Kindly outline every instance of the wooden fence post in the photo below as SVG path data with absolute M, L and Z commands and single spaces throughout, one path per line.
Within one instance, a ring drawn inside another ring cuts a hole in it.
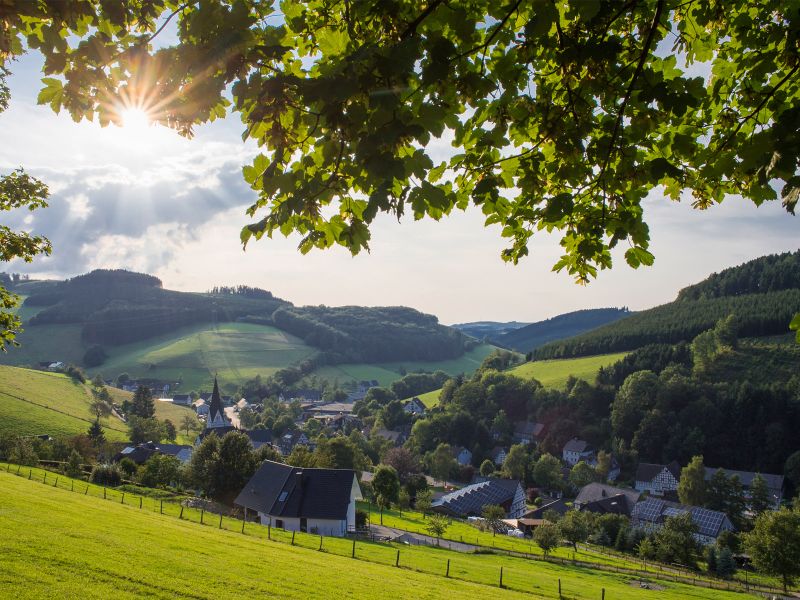
M 179 516 L 179 520 L 182 519 L 184 508 L 183 504 L 182 506 L 181 504 L 181 508 Z
M 220 513 L 219 524 L 218 528 L 221 529 L 222 527 L 222 521 L 223 517 L 222 513 Z
M 501 566 L 500 569 L 500 576 L 499 587 L 502 588 L 503 588 L 503 566 Z
M 323 537 L 324 536 L 320 535 L 320 542 L 319 549 L 317 550 L 322 551 L 323 549 Z
M 271 519 L 269 524 L 268 522 L 268 539 L 271 540 Z
M 30 469 L 29 472 L 29 480 L 31 480 L 32 476 L 32 469 Z
M 125 494 L 123 491 L 121 499 L 121 504 L 124 504 L 124 500 Z
M 356 542 L 356 541 L 357 540 L 353 539 L 352 549 L 351 558 L 355 558 Z
M 449 578 L 450 563 L 450 559 L 447 560 L 446 574 L 445 576 Z
M 295 541 L 295 531 L 292 531 L 292 538 L 290 544 L 291 545 L 293 546 Z
M 160 500 L 160 514 L 163 514 L 163 500 L 164 499 Z
M 46 483 L 47 472 L 45 470 L 44 474 L 43 483 Z
M 559 577 L 558 582 L 558 589 L 559 599 L 563 598 L 562 597 L 561 580 Z
M 57 487 L 58 477 L 56 477 L 54 484 L 53 488 L 54 487 Z
M 605 588 L 602 588 L 601 591 L 601 600 L 605 600 Z
M 245 508 L 245 513 L 243 517 L 241 532 L 243 535 L 245 531 L 245 527 L 247 512 L 247 508 Z
M 17 475 L 19 475 L 21 469 L 21 465 L 22 464 L 18 465 Z
M 141 496 L 140 499 L 139 508 L 142 509 L 143 502 L 143 498 Z
M 397 550 L 396 558 L 396 562 L 395 566 L 398 567 L 399 567 L 400 550 Z
M 104 495 L 103 493 L 103 498 L 106 499 L 107 497 L 107 490 L 105 486 L 103 488 Z
M 88 495 L 89 485 L 87 485 L 84 495 Z
M 204 508 L 201 508 L 201 513 L 200 524 L 203 525 L 204 523 Z

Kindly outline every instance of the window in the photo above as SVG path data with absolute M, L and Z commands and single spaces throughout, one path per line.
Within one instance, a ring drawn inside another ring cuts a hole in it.
M 281 529 L 285 528 L 284 527 L 284 524 L 282 519 L 276 519 L 275 523 L 275 527 Z
M 279 496 L 278 501 L 280 502 L 284 502 L 286 499 L 288 495 L 288 492 L 284 491 L 282 491 Z

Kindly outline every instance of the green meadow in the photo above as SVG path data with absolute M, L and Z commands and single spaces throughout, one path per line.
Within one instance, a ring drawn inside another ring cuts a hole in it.
M 0 365 L 0 432 L 28 435 L 48 434 L 52 436 L 69 436 L 86 432 L 95 417 L 90 410 L 92 396 L 88 386 L 75 382 L 65 375 Z M 108 440 L 127 440 L 127 429 L 125 424 L 113 416 L 101 419 Z
M 442 549 L 330 538 L 272 530 L 256 524 L 237 521 L 166 503 L 150 498 L 137 497 L 47 473 L 31 468 L 32 481 L 27 480 L 28 469 L 23 467 L 19 476 L 0 469 L 0 486 L 5 492 L 0 518 L 0 553 L 4 558 L 0 595 L 24 598 L 67 597 L 96 598 L 211 598 L 258 597 L 301 598 L 361 598 L 384 597 L 413 598 L 559 598 L 559 581 L 563 598 L 572 599 L 609 598 L 629 600 L 650 596 L 657 599 L 744 598 L 743 594 L 663 581 L 651 581 L 661 589 L 643 590 L 633 576 L 493 554 L 464 554 Z M 504 587 L 500 588 L 501 567 Z

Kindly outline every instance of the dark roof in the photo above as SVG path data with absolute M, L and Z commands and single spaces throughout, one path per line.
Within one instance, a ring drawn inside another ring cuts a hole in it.
M 574 438 L 572 440 L 568 441 L 565 445 L 563 449 L 566 452 L 576 452 L 581 453 L 585 451 L 590 451 L 591 447 L 588 442 Z
M 490 451 L 489 455 L 490 457 L 493 461 L 502 453 L 508 453 L 508 449 L 501 447 L 497 446 L 499 447 L 495 447 Z
M 159 444 L 158 449 L 161 453 L 173 456 L 177 456 L 181 451 L 186 450 L 192 450 L 192 446 L 188 445 L 164 444 Z
M 402 432 L 384 429 L 375 430 L 374 435 L 380 437 L 397 444 L 399 439 L 403 436 Z M 334 418 L 339 418 L 338 416 Z
M 715 538 L 725 529 L 734 530 L 733 526 L 725 513 L 718 511 L 666 501 L 650 497 L 639 502 L 633 507 L 632 516 L 634 520 L 658 524 L 662 523 L 669 517 L 690 513 L 693 521 L 698 526 L 698 534 Z
M 235 500 L 235 504 L 276 517 L 299 517 L 321 519 L 346 519 L 356 472 L 348 469 L 323 469 L 295 467 L 265 460 Z
M 637 481 L 650 482 L 660 473 L 666 468 L 678 481 L 680 480 L 681 470 L 679 463 L 677 461 L 673 461 L 667 465 L 647 463 L 639 463 L 636 473 L 635 480 Z
M 741 483 L 744 487 L 749 488 L 756 474 L 755 472 L 750 472 L 727 469 L 722 469 L 728 478 L 730 478 L 735 475 L 738 476 Z M 768 488 L 773 491 L 781 491 L 784 483 L 784 475 L 766 474 L 761 473 L 761 476 L 765 481 Z M 705 479 L 708 480 L 720 469 L 715 468 L 705 467 Z
M 562 515 L 566 513 L 569 509 L 566 503 L 563 499 L 558 499 L 549 503 L 537 508 L 529 511 L 524 514 L 522 518 L 527 519 L 539 519 L 543 518 L 545 512 L 552 510 Z
M 640 498 L 640 493 L 636 490 L 611 486 L 610 485 L 593 482 L 583 487 L 578 494 L 575 500 L 576 504 L 582 505 L 622 494 L 626 495 L 633 504 Z
M 263 444 L 272 442 L 272 431 L 265 429 L 258 429 L 254 430 L 243 431 L 254 444 L 259 443 Z
M 503 479 L 489 479 L 489 480 L 470 485 L 445 495 L 432 503 L 432 507 L 442 512 L 459 516 L 480 515 L 484 506 L 495 504 L 499 505 L 510 504 L 513 500 L 520 485 L 520 481 Z
M 124 449 L 114 457 L 113 461 L 118 462 L 125 458 L 129 458 L 135 463 L 140 465 L 147 461 L 150 457 L 159 451 L 158 447 L 152 442 L 136 445 L 135 447 L 129 446 Z
M 217 379 L 215 375 L 213 390 L 210 403 L 208 419 L 211 421 L 215 419 L 216 414 L 220 414 L 223 419 L 227 419 L 220 396 Z
M 226 426 L 206 429 L 198 435 L 201 442 L 209 435 L 217 435 L 220 439 L 229 432 L 234 431 L 238 431 L 236 427 L 232 425 Z
M 538 436 L 542 431 L 545 425 L 535 422 L 526 421 L 524 422 L 520 422 L 515 425 L 514 434 L 516 436 Z
M 581 510 L 599 514 L 617 514 L 630 516 L 636 501 L 632 501 L 626 494 L 621 493 L 616 495 L 589 502 L 581 506 Z

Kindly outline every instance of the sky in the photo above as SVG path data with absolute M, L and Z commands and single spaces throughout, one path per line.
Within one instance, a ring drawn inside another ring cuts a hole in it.
M 241 142 L 242 125 L 237 115 L 198 128 L 192 141 L 159 126 L 102 127 L 90 122 L 74 123 L 67 113 L 57 115 L 48 107 L 35 105 L 41 78 L 41 63 L 31 54 L 10 65 L 11 107 L 0 115 L 0 174 L 21 166 L 50 185 L 50 207 L 33 212 L 16 211 L 3 215 L 2 224 L 50 237 L 54 253 L 28 264 L 17 261 L 0 267 L 0 271 L 28 273 L 32 278 L 67 278 L 97 268 L 125 268 L 157 275 L 168 289 L 203 292 L 214 286 L 244 284 L 263 288 L 298 305 L 406 305 L 437 316 L 445 324 L 482 320 L 533 322 L 579 309 L 615 306 L 639 310 L 674 300 L 678 290 L 711 274 L 765 254 L 798 250 L 798 218 L 787 214 L 777 201 L 756 208 L 751 202 L 734 197 L 704 212 L 666 198 L 656 189 L 645 200 L 645 219 L 650 227 L 655 265 L 634 270 L 626 266 L 621 249 L 614 252 L 614 266 L 587 286 L 577 286 L 568 274 L 550 271 L 561 253 L 557 235 L 537 234 L 530 243 L 530 255 L 515 267 L 502 261 L 499 254 L 505 246 L 498 227 L 484 227 L 481 211 L 456 212 L 442 221 L 378 218 L 372 228 L 371 252 L 352 257 L 345 248 L 317 249 L 304 256 L 297 251 L 298 237 L 266 239 L 241 247 L 238 231 L 250 221 L 244 211 L 256 197 L 243 180 L 240 169 L 257 154 L 256 146 Z

